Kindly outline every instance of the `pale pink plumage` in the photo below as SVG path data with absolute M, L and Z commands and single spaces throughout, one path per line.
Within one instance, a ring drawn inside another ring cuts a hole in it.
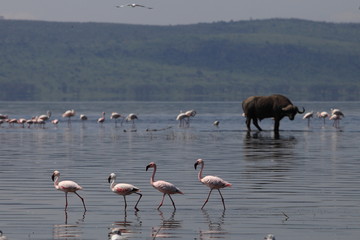
M 102 117 L 100 117 L 97 121 L 97 122 L 102 124 L 105 120 L 105 112 L 102 112 Z
M 62 116 L 64 118 L 68 118 L 68 124 L 72 123 L 71 122 L 71 117 L 75 116 L 76 112 L 75 114 L 75 110 L 71 109 L 73 110 L 68 110 L 63 113 Z
M 176 209 L 175 204 L 173 200 L 170 195 L 173 194 L 183 194 L 183 192 L 181 190 L 171 183 L 164 181 L 161 180 L 155 181 L 154 178 L 156 171 L 157 167 L 155 163 L 153 162 L 152 162 L 148 164 L 146 168 L 146 172 L 149 168 L 154 168 L 153 173 L 150 179 L 150 182 L 153 187 L 159 191 L 163 193 L 163 197 L 161 202 L 158 207 L 158 210 L 162 205 L 166 194 L 167 194 L 171 200 L 173 205 L 174 209 Z
M 59 182 L 60 174 L 60 172 L 55 170 L 55 171 L 53 172 L 52 179 L 54 182 L 54 187 L 58 190 L 65 192 L 66 203 L 65 207 L 65 211 L 67 210 L 68 202 L 67 197 L 67 193 L 70 192 L 75 193 L 82 201 L 84 208 L 85 212 L 86 211 L 86 207 L 84 201 L 84 199 L 75 191 L 82 190 L 82 187 L 75 182 L 73 181 L 66 180 Z
M 135 208 L 136 211 L 140 211 L 139 210 L 137 207 L 137 206 L 139 202 L 142 197 L 142 194 L 138 193 L 141 190 L 133 185 L 125 183 L 121 183 L 115 184 L 116 176 L 116 174 L 112 172 L 108 178 L 108 182 L 112 184 L 110 184 L 110 189 L 115 193 L 124 197 L 125 206 L 125 210 L 127 208 L 126 195 L 131 195 L 129 194 L 135 193 L 139 195 L 139 198 L 134 208 Z
M 210 188 L 210 191 L 206 200 L 201 209 L 205 206 L 208 201 L 210 196 L 213 189 L 217 189 L 221 197 L 224 209 L 225 209 L 225 204 L 224 199 L 220 191 L 221 188 L 229 187 L 233 185 L 232 184 L 216 176 L 208 176 L 202 177 L 202 173 L 204 166 L 204 162 L 202 159 L 198 159 L 194 164 L 195 170 L 200 163 L 201 167 L 201 168 L 198 174 L 198 178 L 200 182 L 201 182 Z

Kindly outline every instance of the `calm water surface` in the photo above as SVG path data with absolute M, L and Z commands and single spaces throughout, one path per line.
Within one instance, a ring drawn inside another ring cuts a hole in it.
M 312 119 L 310 128 L 300 114 L 293 122 L 285 118 L 280 125 L 280 136 L 273 136 L 271 120 L 264 120 L 260 124 L 266 131 L 247 134 L 240 103 L 198 102 L 174 103 L 105 102 L 93 103 L 18 103 L 1 102 L 0 112 L 16 118 L 40 115 L 51 109 L 53 117 L 62 120 L 57 127 L 48 122 L 44 129 L 33 127 L 29 128 L 13 127 L 3 124 L 0 129 L 1 149 L 0 164 L 0 229 L 11 239 L 109 239 L 108 233 L 115 228 L 121 228 L 124 239 L 231 239 L 261 240 L 269 233 L 275 234 L 277 240 L 287 239 L 325 239 L 357 239 L 360 233 L 360 164 L 359 160 L 360 124 L 360 111 L 359 102 L 311 102 L 295 103 L 311 111 L 329 111 L 332 107 L 340 108 L 346 115 L 336 130 L 328 119 L 324 125 L 320 119 Z M 205 162 L 204 175 L 217 175 L 232 183 L 232 187 L 221 190 L 227 207 L 224 211 L 218 194 L 215 190 L 204 210 L 200 209 L 210 190 L 197 180 L 197 172 L 193 166 L 197 158 L 203 158 Z M 156 210 L 162 195 L 150 185 L 149 181 L 152 171 L 145 172 L 146 165 L 153 160 L 159 165 L 155 178 L 170 181 L 179 187 L 185 194 L 172 196 L 178 209 L 173 210 L 170 200 L 166 198 L 161 211 Z M 127 196 L 128 208 L 124 211 L 123 197 L 110 192 L 107 176 L 112 172 L 117 173 L 117 182 L 131 183 L 140 188 L 143 196 L 139 205 L 140 211 L 136 213 L 133 208 L 138 195 Z M 84 213 L 80 198 L 70 193 L 68 211 L 64 212 L 65 198 L 63 192 L 54 189 L 51 175 L 55 169 L 60 171 L 62 180 L 74 180 L 84 188 L 79 194 L 84 197 L 88 210 Z M 127 115 L 130 111 L 138 114 L 135 131 L 130 123 L 116 126 L 108 117 L 113 110 Z M 196 109 L 198 114 L 192 119 L 189 128 L 181 129 L 175 119 L 180 110 Z M 60 116 L 66 109 L 76 109 L 77 115 L 69 126 Z M 95 122 L 104 110 L 107 114 L 107 121 L 101 126 Z M 89 120 L 82 124 L 78 118 L 81 113 L 88 115 Z M 221 125 L 217 128 L 211 124 L 217 119 Z

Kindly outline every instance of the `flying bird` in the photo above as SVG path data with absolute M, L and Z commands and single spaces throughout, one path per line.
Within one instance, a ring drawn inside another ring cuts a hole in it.
M 199 159 L 195 162 L 194 167 L 196 169 L 198 165 L 201 165 L 201 168 L 198 174 L 198 178 L 200 182 L 201 182 L 210 188 L 210 191 L 206 200 L 201 208 L 202 210 L 208 201 L 212 191 L 215 189 L 217 189 L 221 197 L 224 209 L 225 209 L 225 204 L 224 199 L 220 191 L 221 188 L 229 187 L 233 185 L 230 183 L 216 176 L 208 176 L 202 177 L 202 173 L 204 166 L 204 161 L 201 159 Z
M 115 184 L 116 176 L 116 174 L 115 173 L 111 173 L 108 178 L 108 182 L 110 183 L 110 188 L 112 191 L 113 192 L 124 197 L 125 207 L 125 211 L 127 207 L 126 196 L 127 195 L 131 195 L 129 194 L 135 193 L 139 195 L 139 198 L 134 208 L 135 208 L 136 211 L 140 211 L 139 210 L 137 207 L 137 206 L 139 202 L 142 197 L 142 194 L 139 193 L 140 189 L 130 184 L 125 183 L 121 183 Z
M 137 7 L 142 7 L 148 9 L 153 9 L 153 8 L 138 4 L 134 3 L 125 5 L 116 6 L 117 8 L 130 7 L 134 8 Z
M 171 183 L 164 181 L 161 180 L 155 181 L 154 178 L 156 171 L 157 167 L 155 163 L 153 161 L 146 166 L 146 171 L 150 168 L 154 168 L 153 173 L 150 179 L 150 183 L 154 188 L 163 193 L 163 195 L 162 200 L 157 209 L 160 209 L 164 201 L 165 195 L 168 195 L 170 199 L 175 210 L 176 210 L 175 204 L 172 198 L 171 199 L 171 194 L 183 194 L 183 192 L 181 190 Z
M 53 172 L 52 179 L 54 181 L 54 185 L 55 189 L 65 192 L 66 203 L 65 208 L 65 212 L 67 209 L 68 203 L 67 196 L 68 192 L 70 192 L 74 193 L 82 200 L 83 206 L 85 211 L 87 211 L 84 201 L 84 199 L 75 191 L 82 190 L 82 187 L 76 183 L 77 182 L 67 180 L 59 182 L 60 174 L 60 172 L 56 170 Z

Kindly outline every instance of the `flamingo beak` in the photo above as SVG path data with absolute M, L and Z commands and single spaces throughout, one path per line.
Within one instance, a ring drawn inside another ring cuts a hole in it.
M 52 180 L 53 182 L 55 178 L 55 174 L 53 174 L 51 178 Z
M 147 165 L 146 168 L 146 172 L 150 167 L 150 165 Z
M 198 162 L 197 161 L 194 165 L 195 171 L 197 168 Z
M 109 176 L 108 178 L 108 182 L 109 184 L 111 180 L 111 176 Z

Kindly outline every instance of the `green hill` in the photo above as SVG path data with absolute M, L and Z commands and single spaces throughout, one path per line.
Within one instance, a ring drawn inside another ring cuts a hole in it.
M 285 94 L 296 100 L 360 100 L 360 24 L 340 24 L 289 19 L 272 19 L 173 26 L 155 26 L 97 23 L 71 23 L 1 20 L 0 25 L 0 100 L 79 101 L 116 100 L 167 101 L 202 100 L 239 101 L 251 95 Z

